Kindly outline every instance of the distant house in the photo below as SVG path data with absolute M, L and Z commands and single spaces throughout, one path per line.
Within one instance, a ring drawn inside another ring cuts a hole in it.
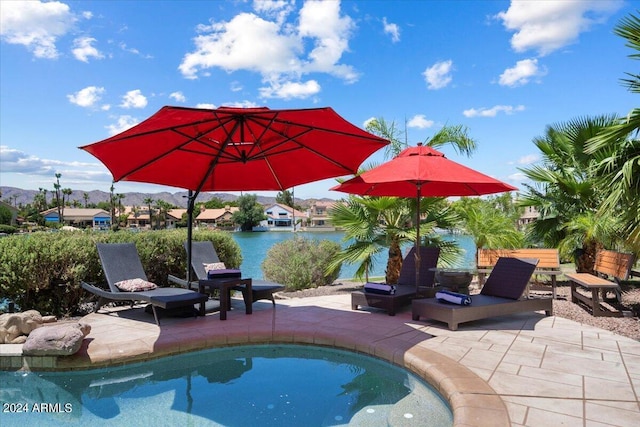
M 187 212 L 187 209 L 181 208 L 180 209 L 176 208 L 177 209 L 172 209 L 167 212 L 165 220 L 166 226 L 166 228 L 175 228 L 177 222 L 181 221 L 182 220 L 182 216 Z
M 199 215 L 194 219 L 198 225 L 203 225 L 209 227 L 228 227 L 232 226 L 232 217 L 233 213 L 239 211 L 239 207 L 231 207 L 227 205 L 223 208 L 208 209 L 203 207 Z
M 274 204 L 269 206 L 265 210 L 266 220 L 261 221 L 259 226 L 261 230 L 279 231 L 277 230 L 285 231 L 293 229 L 293 221 L 295 220 L 297 230 L 301 229 L 301 224 L 305 223 L 308 217 L 307 213 L 296 210 L 288 206 L 280 204 Z
M 40 213 L 44 216 L 45 223 L 57 223 L 74 226 L 80 228 L 84 228 L 91 227 L 95 229 L 109 229 L 111 226 L 111 217 L 109 213 L 101 209 L 77 208 L 65 207 L 62 213 L 64 218 L 59 218 L 57 208 L 52 208 Z
M 526 206 L 523 214 L 519 217 L 518 224 L 519 228 L 523 228 L 528 224 L 535 222 L 539 218 L 540 214 L 534 206 Z
M 328 215 L 328 211 L 337 204 L 342 202 L 332 201 L 312 201 L 310 206 L 307 211 L 308 223 L 308 228 L 316 230 L 335 230 L 335 226 L 331 222 Z

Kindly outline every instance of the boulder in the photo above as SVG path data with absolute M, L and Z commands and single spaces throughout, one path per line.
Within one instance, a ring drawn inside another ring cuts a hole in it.
M 34 356 L 63 356 L 75 354 L 80 349 L 84 337 L 89 334 L 91 329 L 90 325 L 82 323 L 66 323 L 42 327 L 35 330 L 28 336 L 23 346 L 23 355 Z
M 27 336 L 34 330 L 42 325 L 43 319 L 39 312 L 35 310 L 30 310 L 20 313 L 7 313 L 0 315 L 0 344 L 20 344 L 25 342 Z

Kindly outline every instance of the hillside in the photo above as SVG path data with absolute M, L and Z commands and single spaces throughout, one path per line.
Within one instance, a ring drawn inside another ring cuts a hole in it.
M 186 207 L 188 191 L 182 191 L 173 193 L 166 192 L 150 193 L 143 193 L 135 192 L 125 193 L 121 204 L 129 206 L 141 206 L 145 205 L 144 200 L 148 198 L 155 200 L 162 200 L 178 207 Z M 12 187 L 0 186 L 1 200 L 14 206 L 20 206 L 32 203 L 38 192 L 37 190 L 28 190 Z M 109 193 L 104 191 L 96 190 L 89 191 L 73 190 L 69 200 L 77 200 L 83 207 L 85 203 L 84 194 L 88 194 L 88 203 L 109 202 Z M 218 198 L 224 201 L 232 201 L 237 200 L 238 196 L 226 193 L 201 193 L 198 197 L 197 202 L 205 202 L 213 198 Z M 275 203 L 275 197 L 258 196 L 257 200 L 259 204 L 267 205 Z M 303 199 L 296 198 L 296 203 L 303 206 L 308 205 L 310 201 L 318 199 Z M 47 200 L 50 201 L 53 196 L 53 190 L 48 190 L 47 195 Z M 330 199 L 319 199 L 320 200 L 332 200 Z

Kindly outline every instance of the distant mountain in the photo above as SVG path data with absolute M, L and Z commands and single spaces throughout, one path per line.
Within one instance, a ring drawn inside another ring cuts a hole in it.
M 188 192 L 186 190 L 174 193 L 165 192 L 151 193 L 140 193 L 136 192 L 124 193 L 122 204 L 128 206 L 145 206 L 144 200 L 148 198 L 155 200 L 162 200 L 178 207 L 186 208 Z M 1 200 L 14 206 L 19 206 L 28 204 L 33 202 L 34 198 L 39 192 L 35 190 L 26 190 L 13 187 L 0 186 L 0 192 Z M 85 203 L 84 194 L 88 194 L 88 203 L 92 204 L 109 201 L 109 193 L 104 191 L 96 190 L 89 191 L 73 190 L 68 200 L 72 201 L 77 200 L 83 207 Z M 205 202 L 215 198 L 225 201 L 235 201 L 239 196 L 225 193 L 201 193 L 198 197 L 197 202 Z M 259 204 L 267 205 L 275 203 L 275 197 L 257 196 L 257 200 Z M 302 199 L 296 198 L 296 203 L 304 206 L 309 204 L 313 200 L 317 200 L 328 201 L 333 199 Z M 52 189 L 47 191 L 47 199 L 50 203 L 54 194 Z

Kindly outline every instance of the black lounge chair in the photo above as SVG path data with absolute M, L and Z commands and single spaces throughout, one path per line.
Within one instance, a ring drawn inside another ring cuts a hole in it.
M 198 280 L 204 280 L 211 279 L 205 270 L 205 264 L 216 263 L 221 262 L 211 241 L 194 241 L 192 244 L 192 253 L 191 266 Z M 284 285 L 265 281 L 252 279 L 252 302 L 264 299 L 270 300 L 275 307 L 275 302 L 274 293 L 285 289 Z M 194 281 L 189 284 L 183 280 L 170 275 L 170 280 L 180 284 L 189 288 L 195 287 L 197 290 L 198 282 Z M 219 276 L 221 280 L 233 277 L 235 271 L 238 272 L 236 278 L 241 276 L 239 270 L 225 270 L 221 270 Z M 244 286 L 240 285 L 234 289 L 244 292 Z M 185 250 L 187 244 L 185 241 Z
M 380 294 L 363 291 L 355 291 L 351 293 L 351 301 L 352 309 L 356 310 L 359 306 L 376 308 L 386 310 L 390 316 L 394 316 L 399 309 L 410 304 L 412 300 L 418 296 L 416 281 L 415 247 L 412 247 L 408 254 L 404 258 L 395 293 L 391 295 Z M 434 280 L 435 272 L 429 270 L 436 267 L 439 258 L 440 248 L 436 247 L 429 247 L 421 246 L 420 281 L 419 292 L 430 296 L 435 294 Z
M 181 308 L 192 307 L 194 316 L 198 314 L 194 307 L 195 304 L 201 304 L 200 314 L 202 314 L 204 304 L 208 299 L 207 295 L 181 288 L 169 287 L 159 287 L 151 290 L 131 292 L 121 291 L 115 284 L 124 280 L 140 278 L 148 281 L 134 243 L 118 243 L 114 244 L 98 243 L 97 248 L 102 266 L 109 288 L 107 290 L 82 281 L 82 288 L 100 297 L 94 309 L 95 313 L 106 303 L 112 301 L 130 301 L 132 306 L 137 301 L 142 301 L 151 304 L 152 309 L 156 324 L 160 325 L 156 306 L 168 311 L 173 311 Z
M 538 259 L 524 259 L 504 257 L 500 257 L 479 294 L 471 296 L 473 302 L 469 305 L 458 305 L 440 301 L 435 298 L 421 299 L 415 299 L 412 303 L 412 317 L 416 322 L 421 317 L 447 323 L 450 330 L 454 330 L 458 328 L 459 323 L 517 313 L 544 310 L 547 316 L 553 315 L 553 298 L 528 298 L 522 297 L 538 262 Z

